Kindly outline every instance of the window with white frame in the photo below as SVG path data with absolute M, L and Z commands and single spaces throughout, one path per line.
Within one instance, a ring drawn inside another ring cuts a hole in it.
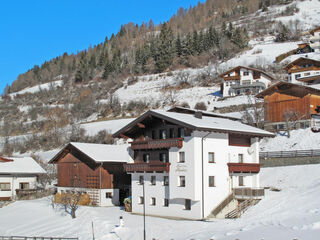
M 179 156 L 178 161 L 180 163 L 184 163 L 185 161 L 185 152 L 179 152 Z
M 239 186 L 244 186 L 244 176 L 239 176 L 238 181 L 239 179 Z
M 164 197 L 163 205 L 164 203 L 164 207 L 168 207 L 169 205 L 169 199 L 165 198 Z
M 106 198 L 108 199 L 112 199 L 112 193 L 110 192 L 106 192 Z
M 179 180 L 178 185 L 180 187 L 185 187 L 186 185 L 185 176 L 179 176 L 178 182 Z
M 4 183 L 0 183 L 0 190 L 3 191 L 10 191 L 11 189 L 11 184 L 6 182 Z
M 244 158 L 243 154 L 238 154 L 238 161 L 239 163 L 243 163 Z
M 149 203 L 153 206 L 157 205 L 156 204 L 156 198 L 155 197 L 151 197 L 151 202 Z
M 143 196 L 140 196 L 139 199 L 139 204 L 144 204 L 144 200 Z
M 208 155 L 208 162 L 211 163 L 215 163 L 214 152 L 209 152 Z
M 150 181 L 151 185 L 156 185 L 156 176 L 151 176 L 151 177 Z
M 209 187 L 215 187 L 215 177 L 213 176 L 209 176 Z
M 191 210 L 191 199 L 185 199 L 185 210 Z

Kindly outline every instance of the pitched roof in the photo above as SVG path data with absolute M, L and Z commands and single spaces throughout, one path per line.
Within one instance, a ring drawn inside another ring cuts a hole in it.
M 33 158 L 29 157 L 22 157 L 20 158 L 11 158 L 12 161 L 2 162 L 0 162 L 0 173 L 3 174 L 45 174 L 46 172 Z
M 54 156 L 49 162 L 49 163 L 53 163 L 57 162 L 60 158 L 64 156 L 65 151 L 71 148 L 72 147 L 79 151 L 91 160 L 96 163 L 112 162 L 115 163 L 124 163 L 128 162 L 129 158 L 129 152 L 128 145 L 116 145 L 85 143 L 75 142 L 71 142 L 64 147 L 63 147 L 61 151 Z
M 310 31 L 310 34 L 314 35 L 314 32 L 320 31 L 320 26 L 319 26 L 315 28 Z
M 0 162 L 12 162 L 13 160 L 12 159 L 8 159 L 0 156 Z
M 267 76 L 271 79 L 274 79 L 274 77 L 264 71 L 263 71 L 259 69 L 248 67 L 242 66 L 239 66 L 235 67 L 219 75 L 221 77 L 223 77 L 225 75 L 235 71 L 242 68 L 249 70 L 256 71 L 261 73 Z
M 270 95 L 275 92 L 279 92 L 284 94 L 289 95 L 300 97 L 304 96 L 309 93 L 312 94 L 319 95 L 320 97 L 320 92 L 319 85 L 310 85 L 306 86 L 287 82 L 281 81 L 279 81 L 263 91 L 256 95 L 257 98 L 262 98 L 265 96 Z
M 320 62 L 316 60 L 311 58 L 301 57 L 297 59 L 288 64 L 288 65 L 284 67 L 284 70 L 288 70 L 293 66 L 298 63 L 302 61 L 308 61 L 316 63 L 318 63 Z
M 221 132 L 249 135 L 259 137 L 273 137 L 274 134 L 261 129 L 250 126 L 234 120 L 224 118 L 207 116 L 202 116 L 202 118 L 198 118 L 193 115 L 189 114 L 182 113 L 170 112 L 158 110 L 149 110 L 133 121 L 112 135 L 115 137 L 119 137 L 127 131 L 128 131 L 134 127 L 139 123 L 145 119 L 151 116 L 156 117 L 181 126 L 194 130 L 204 131 Z

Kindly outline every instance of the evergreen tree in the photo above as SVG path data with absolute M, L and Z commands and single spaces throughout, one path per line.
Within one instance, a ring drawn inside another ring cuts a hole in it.
M 180 37 L 180 36 L 179 34 L 175 42 L 175 48 L 176 54 L 179 58 L 180 57 L 182 56 L 182 45 Z
M 76 73 L 75 76 L 75 82 L 77 82 L 77 83 L 86 81 L 88 77 L 88 67 L 86 55 L 86 52 L 83 52 L 81 55 L 80 61 L 77 67 Z

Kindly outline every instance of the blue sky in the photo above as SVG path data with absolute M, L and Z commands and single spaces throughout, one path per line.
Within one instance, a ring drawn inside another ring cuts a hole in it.
M 189 8 L 190 5 L 196 5 L 199 0 L 126 0 L 119 1 L 107 0 L 33 0 L 29 1 L 21 0 L 17 1 L 12 0 L 8 1 L 1 1 L 0 6 L 0 94 L 7 83 L 11 84 L 16 79 L 19 74 L 24 72 L 36 65 L 41 65 L 44 61 L 63 54 L 64 52 L 71 53 L 75 53 L 80 50 L 86 49 L 90 44 L 93 45 L 104 41 L 105 37 L 119 31 L 121 25 L 131 22 L 138 23 L 147 22 L 151 19 L 157 24 L 168 20 L 177 11 L 179 7 Z

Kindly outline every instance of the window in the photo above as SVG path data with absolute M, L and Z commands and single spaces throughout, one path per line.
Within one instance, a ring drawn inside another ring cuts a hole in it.
M 186 185 L 185 180 L 185 176 L 179 176 L 179 185 L 177 186 L 181 187 L 185 187 L 185 183 Z
M 141 195 L 139 198 L 139 204 L 144 204 L 144 199 Z
M 243 163 L 243 154 L 238 154 L 238 161 L 239 163 Z
M 215 180 L 214 176 L 209 176 L 209 187 L 215 187 Z
M 249 76 L 249 71 L 245 71 L 244 73 L 243 71 L 243 76 Z
M 147 163 L 149 163 L 150 159 L 150 155 L 148 154 L 143 154 L 143 161 Z
M 185 199 L 185 210 L 191 210 L 191 200 L 189 199 Z
M 296 74 L 295 77 L 297 79 L 301 77 L 301 74 Z
M 112 199 L 112 193 L 110 192 L 106 192 L 106 198 Z
M 29 183 L 23 182 L 21 183 L 19 183 L 19 189 L 29 189 Z
M 10 187 L 10 183 L 0 183 L 0 190 L 3 191 L 10 191 L 11 190 Z
M 181 163 L 185 162 L 185 152 L 179 152 L 179 157 L 178 162 Z
M 174 128 L 170 128 L 169 132 L 170 136 L 170 138 L 175 138 L 175 135 Z
M 163 185 L 165 186 L 169 186 L 169 176 L 164 176 L 163 179 Z
M 150 178 L 151 185 L 156 185 L 156 176 L 151 176 L 151 180 Z
M 164 162 L 168 162 L 167 159 L 167 154 L 165 153 L 160 153 L 159 156 L 160 157 L 160 161 Z
M 159 138 L 162 139 L 166 139 L 167 137 L 167 132 L 164 128 L 164 130 L 159 130 Z
M 168 207 L 169 205 L 169 199 L 165 198 L 163 203 L 164 205 L 164 207 Z
M 154 206 L 156 205 L 156 198 L 152 197 L 151 200 L 151 205 Z
M 309 73 L 304 73 L 304 76 L 309 76 L 311 74 Z
M 243 176 L 239 176 L 238 181 L 239 179 L 239 186 L 244 186 L 244 177 Z
M 215 163 L 214 154 L 214 152 L 209 152 L 208 155 L 208 162 L 211 163 Z
M 183 137 L 185 136 L 185 132 L 184 128 L 179 128 L 178 131 L 178 137 L 182 138 Z
M 144 176 L 140 175 L 142 176 L 139 176 L 139 183 L 141 186 L 144 182 Z

